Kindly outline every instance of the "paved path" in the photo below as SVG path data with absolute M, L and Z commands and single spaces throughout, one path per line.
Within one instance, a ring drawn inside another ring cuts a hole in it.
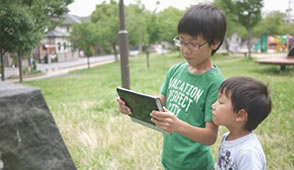
M 64 62 L 47 64 L 37 64 L 37 70 L 40 70 L 43 74 L 39 76 L 28 77 L 24 77 L 22 81 L 38 80 L 67 74 L 71 71 L 74 70 L 87 68 L 87 58 L 80 58 L 76 60 Z M 108 55 L 110 56 L 99 56 L 91 57 L 90 60 L 91 66 L 94 66 L 113 62 L 114 60 L 114 56 L 112 55 Z M 282 57 L 287 55 L 287 53 L 259 53 L 261 54 L 253 53 L 255 54 L 251 54 L 256 58 L 273 57 Z M 19 74 L 18 68 L 5 68 L 5 76 L 8 77 L 15 75 L 18 76 Z M 17 79 L 7 79 L 4 81 L 9 82 L 17 82 L 19 81 L 18 77 Z
M 87 62 L 87 58 L 80 58 L 76 60 L 64 62 L 47 64 L 37 64 L 37 70 L 39 70 L 44 74 L 38 75 L 40 76 L 24 77 L 22 81 L 38 80 L 67 74 L 68 73 L 73 70 L 83 69 L 88 67 Z M 115 56 L 111 55 L 109 56 L 105 56 L 91 57 L 90 60 L 90 65 L 91 67 L 108 63 L 114 62 L 114 57 Z M 5 68 L 5 76 L 8 77 L 15 75 L 13 76 L 18 76 L 19 74 L 18 68 Z M 7 79 L 4 81 L 9 82 L 18 82 L 19 78 L 15 79 Z

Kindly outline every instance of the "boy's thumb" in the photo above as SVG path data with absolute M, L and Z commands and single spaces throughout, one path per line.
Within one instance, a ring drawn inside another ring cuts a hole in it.
M 165 108 L 167 107 L 163 106 L 163 108 L 164 112 L 168 112 L 169 110 Z

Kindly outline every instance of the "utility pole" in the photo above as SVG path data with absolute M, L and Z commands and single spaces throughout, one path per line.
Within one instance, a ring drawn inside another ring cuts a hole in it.
M 129 52 L 128 51 L 128 33 L 126 29 L 125 28 L 125 21 L 124 8 L 124 4 L 123 0 L 120 0 L 119 2 L 119 6 L 120 24 L 120 29 L 119 33 L 120 43 L 120 59 L 121 71 L 122 87 L 125 88 L 130 89 L 130 82 L 129 71 L 128 56 Z
M 293 19 L 291 15 L 292 11 L 292 6 L 293 0 L 288 0 L 288 9 L 286 9 L 287 17 L 287 23 L 289 23 L 293 22 L 292 19 Z

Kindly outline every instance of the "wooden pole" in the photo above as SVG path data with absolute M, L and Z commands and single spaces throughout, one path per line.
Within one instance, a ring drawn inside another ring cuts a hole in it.
M 129 73 L 128 54 L 128 33 L 126 29 L 125 28 L 125 23 L 124 8 L 124 4 L 123 0 L 120 0 L 119 2 L 119 6 L 120 24 L 120 29 L 119 33 L 120 43 L 120 55 L 121 73 L 122 83 L 122 87 L 129 89 L 130 89 L 130 78 Z

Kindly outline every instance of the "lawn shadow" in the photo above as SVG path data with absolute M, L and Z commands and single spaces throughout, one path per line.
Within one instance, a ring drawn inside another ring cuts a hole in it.
M 253 70 L 256 72 L 262 74 L 278 75 L 283 75 L 281 76 L 288 75 L 286 76 L 294 74 L 294 67 L 291 66 L 287 66 L 286 69 L 282 71 L 280 68 L 281 67 L 273 66 L 263 66 L 259 67 Z

